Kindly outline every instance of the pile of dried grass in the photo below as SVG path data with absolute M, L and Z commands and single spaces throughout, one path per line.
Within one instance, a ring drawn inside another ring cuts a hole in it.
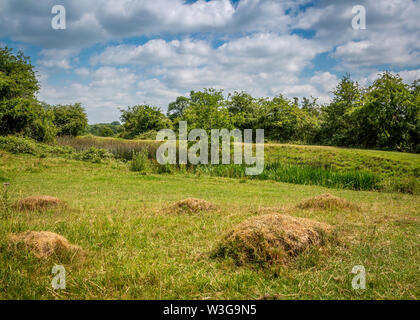
M 351 202 L 345 199 L 334 196 L 330 194 L 322 194 L 322 195 L 307 199 L 301 202 L 297 207 L 300 209 L 326 209 L 330 210 L 339 209 L 358 210 L 361 208 L 356 204 Z
M 193 198 L 189 198 L 187 199 L 181 200 L 173 204 L 173 205 L 166 209 L 169 213 L 198 213 L 203 211 L 207 211 L 214 210 L 215 206 L 211 203 L 207 201 L 199 199 Z
M 57 198 L 50 196 L 31 196 L 17 201 L 14 206 L 17 210 L 24 211 L 42 211 L 47 210 L 51 208 L 61 207 L 65 206 L 65 202 L 64 202 Z
M 37 258 L 43 259 L 47 258 L 53 254 L 61 255 L 64 254 L 80 255 L 84 256 L 84 252 L 79 246 L 71 244 L 67 239 L 55 233 L 44 231 L 40 232 L 30 231 L 16 234 L 9 234 L 9 248 L 14 248 L 15 250 L 19 250 L 21 244 L 26 249 L 31 251 Z
M 321 246 L 326 244 L 333 236 L 332 228 L 329 225 L 306 219 L 293 217 L 289 215 L 277 214 L 268 214 L 249 219 L 235 227 L 221 242 L 212 257 L 231 257 L 240 265 L 248 263 L 265 263 L 286 262 L 289 258 L 297 255 L 306 249 L 312 246 Z

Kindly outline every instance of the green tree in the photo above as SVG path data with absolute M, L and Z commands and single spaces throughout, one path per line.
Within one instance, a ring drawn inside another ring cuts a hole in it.
M 360 124 L 358 137 L 364 146 L 370 148 L 375 147 L 385 149 L 390 149 L 404 151 L 414 151 L 416 148 L 418 133 L 419 109 L 417 88 L 410 90 L 409 86 L 405 84 L 400 76 L 385 72 L 370 86 L 365 96 L 363 105 L 355 110 L 354 115 Z
M 115 134 L 111 126 L 105 125 L 103 127 L 102 125 L 100 129 L 99 130 L 99 135 L 103 137 L 111 137 Z
M 136 105 L 138 106 L 129 107 L 125 110 L 121 110 L 121 120 L 123 123 L 124 133 L 121 135 L 125 138 L 133 138 L 138 135 L 150 131 L 156 131 L 160 130 L 164 128 L 170 128 L 171 124 L 170 120 L 163 114 L 159 108 L 146 105 Z
M 281 95 L 270 99 L 261 100 L 261 107 L 258 108 L 259 121 L 257 127 L 266 129 L 265 135 L 268 139 L 282 142 L 295 141 L 307 142 L 313 140 L 313 137 L 316 133 L 319 125 L 317 118 L 299 107 L 297 101 L 292 102 Z
M 41 103 L 37 101 L 35 94 L 39 90 L 39 86 L 36 74 L 30 61 L 22 52 L 14 55 L 11 49 L 7 48 L 0 48 L 0 134 L 4 135 L 11 134 L 22 134 L 31 137 L 40 141 L 49 141 L 53 139 L 55 135 L 55 129 L 52 121 L 53 117 L 51 112 L 43 107 Z
M 84 109 L 79 102 L 71 105 L 59 105 L 50 107 L 54 114 L 54 123 L 58 130 L 58 135 L 63 136 L 76 136 L 82 134 L 86 130 L 88 125 L 88 121 L 87 116 Z
M 168 105 L 167 117 L 171 120 L 173 121 L 178 118 L 182 117 L 186 108 L 190 105 L 190 99 L 187 99 L 189 98 L 182 96 L 178 96 L 180 97 L 177 97 L 176 101 L 172 102 Z
M 205 89 L 202 91 L 192 91 L 190 94 L 190 104 L 184 111 L 182 118 L 182 120 L 187 121 L 189 130 L 191 129 L 198 128 L 206 130 L 210 134 L 211 129 L 220 129 L 224 128 L 229 129 L 233 129 L 234 127 L 233 119 L 230 115 L 228 110 L 225 105 L 225 100 L 223 96 L 223 92 L 213 89 Z
M 351 79 L 349 75 L 345 75 L 342 79 L 333 92 L 333 98 L 331 103 L 322 108 L 322 119 L 321 138 L 323 143 L 337 145 L 345 145 L 347 146 L 360 144 L 356 137 L 358 136 L 357 131 L 358 125 L 351 113 L 356 109 L 362 105 L 363 91 L 359 84 Z
M 35 98 L 35 94 L 39 89 L 39 85 L 36 74 L 30 61 L 29 57 L 24 56 L 23 52 L 19 51 L 17 55 L 12 54 L 12 49 L 6 47 L 4 48 L 0 48 L 0 100 L 4 99 L 9 100 L 17 98 L 33 99 Z
M 258 129 L 257 127 L 259 116 L 258 114 L 261 108 L 261 102 L 263 99 L 258 100 L 254 98 L 249 94 L 245 92 L 234 92 L 233 94 L 229 94 L 226 104 L 229 113 L 233 120 L 235 128 L 242 129 Z

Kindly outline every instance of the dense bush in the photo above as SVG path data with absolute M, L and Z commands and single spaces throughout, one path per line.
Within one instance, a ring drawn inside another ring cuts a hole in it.
M 147 150 L 143 150 L 135 153 L 131 162 L 130 163 L 130 170 L 135 172 L 139 172 L 144 174 L 149 172 L 151 168 L 151 166 L 150 162 L 148 158 L 148 154 Z
M 87 161 L 95 163 L 99 163 L 103 160 L 107 160 L 112 158 L 113 157 L 111 153 L 104 149 L 100 149 L 93 147 L 90 148 L 76 154 L 75 154 L 74 158 L 78 160 Z
M 76 136 L 84 132 L 88 125 L 88 121 L 87 116 L 84 110 L 80 104 L 77 103 L 72 105 L 62 105 L 52 106 L 51 109 L 54 115 L 54 119 L 53 121 L 58 130 L 58 135 L 63 136 Z
M 78 152 L 73 148 L 69 146 L 59 146 L 40 143 L 31 139 L 22 137 L 12 136 L 0 137 L 0 149 L 15 154 L 28 154 L 36 156 L 53 156 L 98 163 L 104 160 L 112 159 L 113 155 L 107 151 L 108 150 L 92 147 Z
M 28 154 L 38 156 L 46 155 L 46 154 L 58 156 L 62 156 L 71 157 L 74 152 L 73 148 L 66 146 L 54 146 L 43 143 L 39 143 L 31 139 L 22 137 L 14 136 L 0 136 L 0 149 L 16 154 Z
M 136 105 L 138 106 L 129 107 L 125 110 L 121 110 L 121 119 L 123 122 L 123 127 L 124 131 L 121 135 L 125 138 L 133 138 L 138 135 L 150 131 L 155 130 L 157 131 L 164 128 L 169 128 L 171 124 L 170 120 L 163 114 L 159 108 L 153 107 L 146 105 Z

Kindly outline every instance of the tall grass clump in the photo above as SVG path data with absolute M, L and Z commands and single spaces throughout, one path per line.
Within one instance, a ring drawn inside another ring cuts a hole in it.
M 290 183 L 308 185 L 318 185 L 333 188 L 337 188 L 357 190 L 374 190 L 379 189 L 379 183 L 381 179 L 373 173 L 365 171 L 347 170 L 336 170 L 320 167 L 307 166 L 289 165 L 285 165 L 279 162 L 275 162 L 267 165 L 264 171 L 258 178 L 265 180 L 272 180 Z
M 58 145 L 65 146 L 69 146 L 73 148 L 78 152 L 81 152 L 89 149 L 93 147 L 99 149 L 104 149 L 113 154 L 114 158 L 126 161 L 129 161 L 133 159 L 135 154 L 144 151 L 142 150 L 147 150 L 149 155 L 149 159 L 152 159 L 156 153 L 156 151 L 160 144 L 160 142 L 150 141 L 126 140 L 111 138 L 102 138 L 90 136 L 85 136 L 81 137 L 57 137 L 56 142 Z
M 297 184 L 308 185 L 317 185 L 332 188 L 336 188 L 358 190 L 375 190 L 380 189 L 380 177 L 370 172 L 349 170 L 338 171 L 331 169 L 320 167 L 303 166 L 293 165 L 286 165 L 276 162 L 267 164 L 262 174 L 248 177 L 249 179 L 268 180 Z M 242 178 L 246 176 L 245 171 L 246 165 L 232 165 L 206 165 L 195 167 L 194 172 L 200 174 L 207 174 L 212 176 L 216 176 L 234 178 Z
M 395 177 L 392 179 L 388 179 L 384 181 L 382 185 L 384 190 L 386 191 L 393 192 L 406 193 L 415 195 L 419 195 L 420 193 L 420 182 L 419 178 L 413 176 L 410 176 L 406 177 Z
M 145 148 L 143 150 L 139 152 L 135 152 L 131 161 L 130 160 L 130 165 L 129 167 L 131 171 L 140 173 L 145 174 L 149 172 L 151 168 L 151 164 L 148 157 L 148 152 Z

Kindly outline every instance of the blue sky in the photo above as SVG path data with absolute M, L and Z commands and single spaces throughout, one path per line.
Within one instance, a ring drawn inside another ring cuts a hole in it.
M 256 96 L 267 97 L 283 94 L 291 98 L 309 96 L 319 97 L 321 102 L 327 102 L 331 91 L 344 73 L 350 73 L 354 79 L 365 85 L 369 85 L 379 72 L 386 70 L 397 72 L 408 82 L 420 78 L 420 3 L 415 0 L 333 0 L 329 1 L 287 0 L 213 0 L 209 1 L 157 0 L 45 0 L 41 1 L 23 0 L 0 0 L 0 44 L 23 50 L 30 57 L 38 72 L 42 87 L 38 95 L 40 99 L 51 104 L 82 102 L 87 111 L 90 123 L 109 122 L 119 119 L 119 109 L 132 105 L 146 103 L 166 109 L 168 104 L 180 95 L 188 95 L 190 90 L 200 90 L 206 87 L 223 88 L 226 92 L 246 91 Z M 51 26 L 51 8 L 58 3 L 66 8 L 67 30 L 54 30 Z M 354 5 L 363 5 L 366 9 L 366 30 L 353 30 L 352 25 Z

